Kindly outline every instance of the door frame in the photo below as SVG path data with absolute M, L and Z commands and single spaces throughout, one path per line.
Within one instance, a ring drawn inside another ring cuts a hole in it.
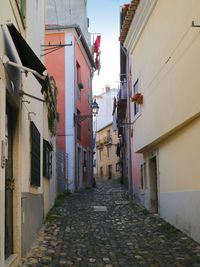
M 157 188 L 156 192 L 157 196 L 157 204 L 155 213 L 160 213 L 160 184 L 159 167 L 159 153 L 158 149 L 153 151 L 148 155 L 148 176 L 149 194 L 149 208 L 154 211 L 154 209 L 152 209 L 151 197 L 152 193 L 151 182 L 151 175 L 150 164 L 151 160 L 155 159 L 156 161 L 156 182 Z
M 14 98 L 14 96 L 10 96 L 10 94 L 5 87 L 5 117 L 6 115 L 6 108 L 9 107 L 12 111 L 13 115 L 12 122 L 12 148 L 13 160 L 12 165 L 14 181 L 13 200 L 13 245 L 12 254 L 5 258 L 5 236 L 4 239 L 4 254 L 3 252 L 4 259 L 4 263 L 7 267 L 11 264 L 17 265 L 19 261 L 21 253 L 21 225 L 22 221 L 21 212 L 21 184 L 19 181 L 22 179 L 21 174 L 22 167 L 20 154 L 21 148 L 21 144 L 20 142 L 22 129 L 21 124 L 21 111 L 19 103 L 20 99 Z M 4 176 L 4 201 L 6 192 L 5 187 L 6 173 Z M 5 202 L 4 204 L 4 233 L 5 231 Z M 4 139 L 6 133 L 4 131 Z

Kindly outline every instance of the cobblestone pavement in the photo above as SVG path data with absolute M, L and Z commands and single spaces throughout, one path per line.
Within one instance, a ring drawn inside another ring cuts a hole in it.
M 50 215 L 46 223 L 41 230 L 39 235 L 30 252 L 20 266 L 26 267 L 29 266 L 40 267 L 49 266 L 54 267 L 61 266 L 94 267 L 116 267 L 121 266 L 125 267 L 146 266 L 154 267 L 163 266 L 180 266 L 196 267 L 200 266 L 200 245 L 195 242 L 181 232 L 175 229 L 155 215 L 149 213 L 144 209 L 128 201 L 125 192 L 116 181 L 97 182 L 97 188 L 73 194 L 65 198 L 60 207 L 56 207 Z

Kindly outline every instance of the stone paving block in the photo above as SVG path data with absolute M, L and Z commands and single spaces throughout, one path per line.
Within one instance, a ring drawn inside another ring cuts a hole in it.
M 72 194 L 62 201 L 61 207 L 55 207 L 52 212 L 54 219 L 46 222 L 39 234 L 26 258 L 22 259 L 20 267 L 60 267 L 128 267 L 200 267 L 200 245 L 178 230 L 165 227 L 165 222 L 156 215 L 147 212 L 135 203 L 128 201 L 126 197 L 127 194 L 120 184 L 113 180 L 106 181 L 97 181 L 97 187 L 92 191 L 84 190 L 77 194 Z
M 93 206 L 95 212 L 96 211 L 101 211 L 99 212 L 103 211 L 107 211 L 107 207 L 105 206 Z

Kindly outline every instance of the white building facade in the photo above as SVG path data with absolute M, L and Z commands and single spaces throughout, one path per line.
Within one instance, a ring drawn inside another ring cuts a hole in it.
M 1 25 L 0 32 L 0 125 L 0 158 L 1 162 L 0 169 L 0 249 L 0 266 L 18 266 L 21 256 L 27 252 L 36 236 L 44 220 L 45 215 L 51 206 L 56 194 L 55 188 L 50 190 L 54 192 L 53 198 L 47 197 L 45 201 L 45 195 L 50 189 L 50 174 L 45 186 L 45 178 L 43 176 L 45 168 L 43 164 L 47 151 L 55 153 L 55 140 L 53 134 L 50 133 L 48 125 L 47 114 L 48 108 L 47 93 L 49 89 L 46 69 L 42 63 L 41 55 L 42 53 L 41 47 L 44 43 L 44 1 L 12 1 L 2 1 L 0 12 Z M 44 150 L 44 139 L 49 145 L 49 150 Z

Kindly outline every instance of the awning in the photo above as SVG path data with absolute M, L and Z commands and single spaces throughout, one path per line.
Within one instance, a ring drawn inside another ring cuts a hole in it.
M 37 56 L 25 40 L 18 31 L 13 24 L 9 24 L 8 26 L 7 24 L 8 29 L 19 56 L 22 63 L 25 67 L 32 69 L 39 73 L 42 77 L 43 76 L 45 71 L 47 71 L 45 67 Z M 37 76 L 34 74 L 33 74 L 40 84 L 41 84 L 42 88 L 42 93 L 47 87 L 49 77 L 47 76 L 45 80 L 41 79 Z

